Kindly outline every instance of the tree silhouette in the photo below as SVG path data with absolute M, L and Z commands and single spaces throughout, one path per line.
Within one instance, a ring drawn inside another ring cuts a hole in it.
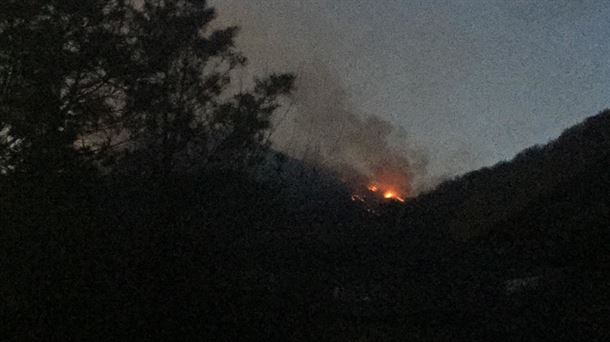
M 11 0 L 3 2 L 0 18 L 0 90 L 0 130 L 2 134 L 2 169 L 32 173 L 45 173 L 64 172 L 90 154 L 90 148 L 85 144 L 76 147 L 77 141 L 97 130 L 102 122 L 108 122 L 118 110 L 114 100 L 124 86 L 125 69 L 129 67 L 129 50 L 125 48 L 125 35 L 120 31 L 127 12 L 125 1 L 108 1 L 88 0 L 75 3 L 60 1 L 22 1 Z
M 188 0 L 157 1 L 147 0 L 139 7 L 125 1 L 85 0 L 76 5 L 60 1 L 41 2 L 10 0 L 0 16 L 0 43 L 4 48 L 0 55 L 0 131 L 2 147 L 0 154 L 4 172 L 19 170 L 26 172 L 63 172 L 77 164 L 117 156 L 117 152 L 138 151 L 140 173 L 166 175 L 180 168 L 185 169 L 214 160 L 241 168 L 257 152 L 268 146 L 265 131 L 270 128 L 272 114 L 279 107 L 279 98 L 291 92 L 294 76 L 288 74 L 274 75 L 256 81 L 253 89 L 246 91 L 231 86 L 232 72 L 246 63 L 246 58 L 237 51 L 233 41 L 238 29 L 233 27 L 212 31 L 209 27 L 216 14 L 204 1 Z
M 136 56 L 127 98 L 127 106 L 130 118 L 126 126 L 129 137 L 143 154 L 149 164 L 148 171 L 155 174 L 166 175 L 177 169 L 188 168 L 214 160 L 222 160 L 225 165 L 236 162 L 240 165 L 252 151 L 266 147 L 263 132 L 269 128 L 271 115 L 278 106 L 278 96 L 289 94 L 294 78 L 290 75 L 273 75 L 266 79 L 257 81 L 254 89 L 248 92 L 238 91 L 231 86 L 232 72 L 246 63 L 246 58 L 235 49 L 234 40 L 238 28 L 232 27 L 213 31 L 208 27 L 215 17 L 215 12 L 202 1 L 145 1 L 141 9 L 135 11 L 129 27 L 133 40 L 132 55 Z

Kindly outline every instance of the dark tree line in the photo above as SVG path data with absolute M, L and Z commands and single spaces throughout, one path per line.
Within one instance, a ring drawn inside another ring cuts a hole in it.
M 87 0 L 78 2 L 54 1 L 4 1 L 0 17 L 0 86 L 0 130 L 2 134 L 2 168 L 4 173 L 48 173 L 65 172 L 74 166 L 113 165 L 112 159 L 123 158 L 128 152 L 138 155 L 139 171 L 161 177 L 214 161 L 221 162 L 225 167 L 242 168 L 268 146 L 266 131 L 270 128 L 272 114 L 279 106 L 281 97 L 290 93 L 294 77 L 288 74 L 279 74 L 256 80 L 253 89 L 239 89 L 231 83 L 235 71 L 246 64 L 246 60 L 233 45 L 237 27 L 214 30 L 209 27 L 216 14 L 204 1 L 144 1 L 139 7 L 128 1 Z
M 109 339 L 153 336 L 202 338 L 238 327 L 229 312 L 243 310 L 239 303 L 226 305 L 227 295 L 239 293 L 235 277 L 236 263 L 229 246 L 247 229 L 256 230 L 265 214 L 265 194 L 273 192 L 252 180 L 250 169 L 266 157 L 273 115 L 293 89 L 294 75 L 274 74 L 254 80 L 246 89 L 232 82 L 248 62 L 233 43 L 238 31 L 237 27 L 211 28 L 217 13 L 202 0 L 93 0 L 73 1 L 5 0 L 0 5 L 0 265 L 2 269 L 0 321 L 0 340 Z

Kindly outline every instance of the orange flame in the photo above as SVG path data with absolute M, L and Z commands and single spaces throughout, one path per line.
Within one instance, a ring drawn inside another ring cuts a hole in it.
M 394 187 L 388 185 L 382 184 L 376 182 L 370 184 L 367 186 L 368 190 L 374 193 L 382 192 L 380 194 L 384 199 L 391 200 L 396 200 L 401 202 L 405 202 L 405 200 L 401 193 L 395 190 L 394 191 Z
M 392 199 L 400 201 L 400 202 L 404 202 L 405 200 L 396 194 L 395 192 L 391 191 L 386 191 L 383 197 L 386 199 Z

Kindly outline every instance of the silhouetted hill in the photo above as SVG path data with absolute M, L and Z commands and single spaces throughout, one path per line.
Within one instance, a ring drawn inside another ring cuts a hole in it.
M 427 225 L 442 222 L 442 230 L 449 230 L 453 236 L 460 238 L 474 237 L 488 232 L 500 223 L 512 219 L 525 210 L 531 210 L 531 206 L 539 206 L 545 201 L 549 203 L 558 203 L 560 199 L 552 199 L 552 192 L 565 193 L 566 200 L 570 200 L 575 208 L 588 204 L 587 199 L 581 197 L 579 190 L 590 187 L 589 191 L 597 192 L 607 185 L 608 164 L 610 153 L 610 111 L 606 110 L 565 131 L 559 138 L 545 145 L 531 147 L 518 154 L 512 161 L 499 163 L 495 166 L 474 171 L 442 184 L 435 190 L 416 199 L 411 206 L 431 208 L 430 222 L 426 221 Z M 574 191 L 573 197 L 568 193 Z
M 208 170 L 179 174 L 160 180 L 134 173 L 64 174 L 41 178 L 28 176 L 0 177 L 0 255 L 3 267 L 0 294 L 5 303 L 0 309 L 0 338 L 10 340 L 121 340 L 125 339 L 254 340 L 493 341 L 537 340 L 604 341 L 610 334 L 610 251 L 610 169 L 610 110 L 569 129 L 553 142 L 525 150 L 512 160 L 464 175 L 441 185 L 438 189 L 406 203 L 386 205 L 378 215 L 371 215 L 349 199 L 349 192 L 334 174 L 272 152 L 257 174 Z
M 610 267 L 610 111 L 606 110 L 565 131 L 560 137 L 546 145 L 532 147 L 520 153 L 511 161 L 473 172 L 444 183 L 436 190 L 412 201 L 406 208 L 402 218 L 403 240 L 393 245 L 397 251 L 397 260 L 414 259 L 404 277 L 421 277 L 425 274 L 439 283 L 431 289 L 433 301 L 430 319 L 439 311 L 450 317 L 481 322 L 470 330 L 475 336 L 505 340 L 602 340 L 609 335 L 610 317 L 609 275 Z M 458 329 L 459 324 L 447 323 L 443 329 Z

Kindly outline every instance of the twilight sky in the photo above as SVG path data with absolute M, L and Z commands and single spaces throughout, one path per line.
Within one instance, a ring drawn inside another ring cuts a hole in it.
M 376 115 L 400 128 L 395 144 L 408 144 L 427 156 L 429 173 L 436 175 L 452 175 L 510 158 L 521 149 L 556 137 L 564 129 L 610 106 L 610 1 L 604 0 L 255 0 L 213 0 L 209 2 L 219 10 L 219 22 L 235 24 L 242 27 L 239 46 L 250 59 L 252 69 L 265 72 L 280 70 L 305 73 L 317 64 L 333 72 L 331 80 L 340 84 L 353 110 L 359 113 Z M 317 90 L 324 93 L 326 87 L 321 80 Z

